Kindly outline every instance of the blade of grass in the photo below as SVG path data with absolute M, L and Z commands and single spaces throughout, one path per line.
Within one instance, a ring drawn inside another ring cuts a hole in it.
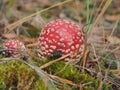
M 101 10 L 104 3 L 104 0 L 102 0 L 102 1 L 99 6 L 98 8 L 99 10 L 95 15 L 92 21 L 96 21 L 94 20 L 96 19 L 98 15 L 100 10 Z M 91 17 L 91 19 L 92 19 L 92 18 Z
M 87 15 L 86 19 L 86 23 L 89 24 L 90 23 L 90 2 L 91 4 L 90 0 L 87 0 L 86 3 L 87 10 L 86 11 L 86 15 Z M 89 28 L 89 25 L 86 27 L 86 32 Z
M 95 0 L 91 13 L 89 16 L 89 22 L 87 22 L 88 25 L 86 29 L 86 32 L 88 32 L 89 28 L 90 30 L 91 24 L 96 18 L 98 14 L 99 13 L 96 13 L 94 14 L 95 11 L 95 6 L 97 1 Z M 97 7 L 100 8 L 100 7 L 101 6 Z M 94 19 L 93 16 L 93 14 L 94 15 Z M 93 3 L 92 1 L 91 3 Z M 90 25 L 89 26 L 89 24 L 90 24 Z
M 91 36 L 91 32 L 94 27 L 99 21 L 105 12 L 106 10 L 110 5 L 112 1 L 113 0 L 107 0 L 100 13 L 96 19 L 93 24 L 88 31 L 87 35 L 88 33 L 87 37 Z
M 9 10 L 13 5 L 15 1 L 16 0 L 9 0 L 9 2 L 7 6 L 7 11 L 9 11 Z
M 41 10 L 28 16 L 21 19 L 5 27 L 5 29 L 10 28 L 8 29 L 12 28 L 11 29 L 17 26 L 17 25 L 22 23 L 35 16 L 38 14 L 42 13 L 48 10 L 58 6 L 62 5 L 71 1 L 73 0 L 66 0 L 66 1 L 58 3 L 47 8 Z
M 94 14 L 96 2 L 98 1 L 95 0 L 94 4 L 93 5 L 93 6 L 90 17 L 89 22 L 90 24 L 92 22 L 92 18 Z M 89 28 L 90 28 L 90 27 L 89 26 Z M 89 30 L 89 29 L 88 28 L 88 30 Z

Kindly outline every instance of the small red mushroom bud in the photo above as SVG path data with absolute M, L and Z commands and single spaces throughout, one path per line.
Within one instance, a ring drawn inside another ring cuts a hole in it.
M 65 60 L 76 59 L 78 60 L 82 55 L 83 54 L 84 46 L 83 33 L 81 29 L 80 29 L 78 25 L 71 21 L 63 20 L 60 19 L 52 21 L 45 26 L 40 34 L 38 41 L 38 54 L 40 57 L 42 59 L 48 56 L 53 56 L 57 55 L 57 57 L 60 56 L 62 56 L 72 52 L 76 52 L 77 50 L 77 52 L 76 56 L 75 54 L 70 56 L 69 58 L 65 58 Z M 58 53 L 55 51 L 59 51 L 60 55 L 54 53 Z
M 25 47 L 23 43 L 17 40 L 10 40 L 4 45 L 4 49 L 7 49 L 3 52 L 5 56 L 5 54 L 11 56 L 15 56 L 21 54 L 24 50 L 25 52 Z

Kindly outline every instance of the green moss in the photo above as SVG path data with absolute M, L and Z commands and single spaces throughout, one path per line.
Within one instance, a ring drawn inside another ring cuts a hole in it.
M 57 76 L 71 80 L 75 82 L 79 82 L 79 78 L 80 74 L 78 70 L 70 65 L 71 64 L 66 65 L 65 62 L 56 62 L 56 63 L 50 66 L 45 69 L 48 73 L 57 75 Z
M 72 66 L 69 64 L 66 65 L 66 63 L 61 61 L 60 61 L 58 62 L 57 62 L 53 64 L 46 68 L 45 67 L 45 71 L 49 72 L 48 73 L 56 75 L 62 78 L 64 78 L 72 81 L 77 84 L 85 84 L 83 88 L 85 89 L 83 90 L 93 90 L 93 88 L 96 90 L 98 89 L 96 88 L 98 88 L 100 83 L 100 79 L 94 77 L 90 75 L 86 72 L 82 72 L 78 70 L 78 69 L 73 66 Z M 103 90 L 107 90 L 108 86 L 108 82 L 107 84 L 103 84 Z M 79 88 L 75 87 L 74 87 L 69 90 L 79 90 Z M 46 62 L 48 62 L 47 60 Z M 64 90 L 63 88 L 62 90 Z M 88 83 L 90 84 L 87 84 Z
M 11 90 L 20 88 L 18 89 L 20 90 L 24 89 L 23 88 L 27 90 L 45 90 L 45 85 L 41 79 L 34 70 L 33 70 L 27 66 L 20 62 L 13 60 L 14 61 L 10 61 L 3 64 L 0 64 L 0 76 L 1 74 L 0 79 L 0 90 L 2 89 L 3 90 L 3 89 L 7 90 L 9 89 Z M 41 89 L 36 89 L 39 88 Z
M 43 82 L 41 79 L 38 79 L 35 84 L 34 90 L 47 90 L 47 88 L 44 83 L 40 83 Z
M 52 89 L 48 89 L 48 86 L 52 88 L 54 85 L 52 86 L 51 86 L 52 84 L 47 83 L 43 82 L 43 81 L 37 73 L 32 69 L 26 65 L 18 61 L 13 60 L 2 64 L 0 64 L 0 90 L 4 90 L 2 89 L 8 90 L 21 89 L 23 88 L 27 90 L 54 90 Z M 84 85 L 83 88 L 85 90 L 93 90 L 94 87 L 94 90 L 97 90 L 100 84 L 100 79 L 94 77 L 89 75 L 87 72 L 82 72 L 78 70 L 78 69 L 73 66 L 69 64 L 65 64 L 67 63 L 60 61 L 58 62 L 57 62 L 44 69 L 46 71 L 50 74 L 52 74 L 60 77 L 63 78 L 70 80 L 75 83 L 79 85 Z M 79 87 L 74 86 L 70 86 L 66 84 L 62 85 L 55 85 L 55 88 L 56 87 L 60 89 L 58 90 L 79 90 Z M 108 90 L 108 85 L 110 84 L 106 83 L 108 84 L 103 84 L 103 89 L 101 90 Z M 46 59 L 45 61 L 40 63 L 42 65 L 50 61 Z

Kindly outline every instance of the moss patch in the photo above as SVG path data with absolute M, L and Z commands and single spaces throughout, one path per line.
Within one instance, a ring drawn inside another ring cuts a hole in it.
M 3 64 L 0 64 L 0 90 L 2 89 L 2 90 L 6 89 L 4 90 L 23 90 L 23 87 L 25 90 L 45 90 L 45 86 L 43 82 L 39 76 L 38 76 L 36 72 L 24 64 L 20 62 L 13 60 L 11 61 L 9 61 Z M 39 86 L 39 89 L 38 88 Z

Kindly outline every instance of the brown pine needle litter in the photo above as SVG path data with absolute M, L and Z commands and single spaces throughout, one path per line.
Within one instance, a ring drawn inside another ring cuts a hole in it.
M 28 16 L 21 19 L 5 27 L 5 30 L 8 29 L 12 30 L 14 28 L 20 24 L 21 24 L 26 21 L 37 15 L 46 11 L 55 7 L 63 5 L 73 0 L 67 0 L 62 2 L 61 2 L 51 6 L 47 8 L 41 10 Z

